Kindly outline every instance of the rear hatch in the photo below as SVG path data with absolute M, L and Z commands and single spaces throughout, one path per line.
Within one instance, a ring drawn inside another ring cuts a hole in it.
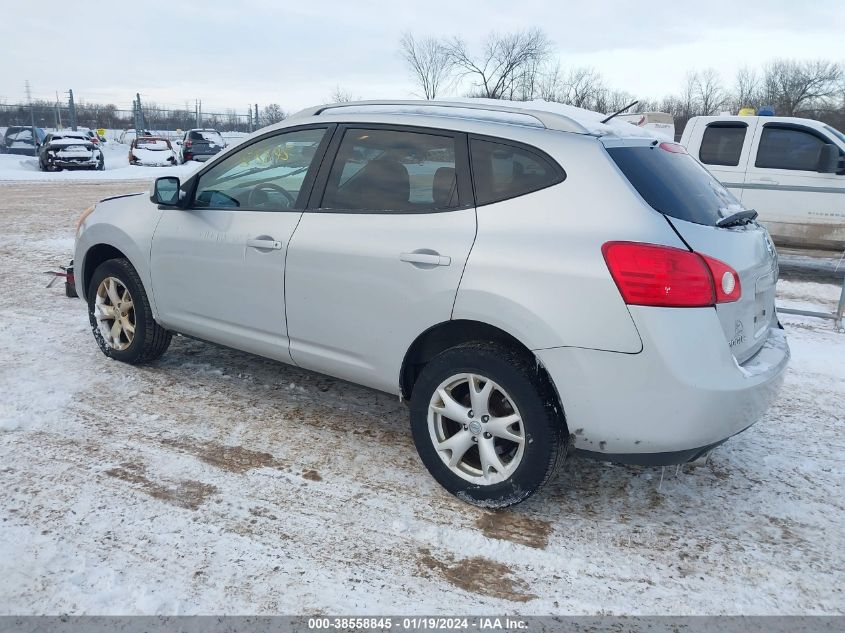
M 720 227 L 716 224 L 744 210 L 739 201 L 678 144 L 648 140 L 626 141 L 608 139 L 604 143 L 613 160 L 646 202 L 653 208 L 664 215 L 679 236 L 693 252 L 723 261 L 738 274 L 741 290 L 738 301 L 716 303 L 715 308 L 722 326 L 727 344 L 738 362 L 742 363 L 755 354 L 766 341 L 770 327 L 778 325 L 775 310 L 775 287 L 778 275 L 777 253 L 766 229 L 753 221 L 738 219 L 729 226 Z M 715 284 L 720 285 L 723 279 L 714 279 Z
M 215 154 L 223 150 L 225 144 L 220 134 L 214 131 L 204 131 L 192 131 L 190 134 L 190 139 L 192 142 L 192 151 L 196 154 Z

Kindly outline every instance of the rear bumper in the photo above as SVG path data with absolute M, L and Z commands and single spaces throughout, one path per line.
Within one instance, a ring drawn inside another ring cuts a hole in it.
M 95 158 L 88 160 L 71 160 L 55 159 L 48 161 L 51 165 L 65 169 L 96 169 L 100 162 L 99 158 Z
M 577 348 L 557 348 L 534 351 L 552 378 L 559 392 L 575 449 L 597 459 L 636 464 L 665 465 L 689 461 L 752 425 L 762 416 L 776 397 L 784 378 L 790 354 L 783 330 L 771 329 L 766 344 L 753 358 L 739 366 L 730 352 L 716 314 L 712 308 L 690 309 L 648 308 L 631 306 L 630 310 L 643 341 L 643 350 L 636 355 Z

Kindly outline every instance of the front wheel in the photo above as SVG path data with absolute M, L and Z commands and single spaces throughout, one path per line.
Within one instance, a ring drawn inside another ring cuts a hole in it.
M 552 389 L 534 361 L 518 350 L 495 343 L 467 343 L 442 352 L 425 366 L 414 386 L 411 401 L 411 422 L 413 438 L 421 459 L 431 474 L 443 487 L 463 500 L 483 507 L 505 507 L 522 501 L 542 487 L 551 476 L 565 448 L 565 426 Z
M 89 317 L 94 336 L 101 350 L 106 356 L 132 364 L 148 362 L 160 357 L 170 344 L 172 334 L 155 322 L 146 293 L 137 272 L 128 260 L 121 258 L 106 261 L 94 271 L 87 293 Z

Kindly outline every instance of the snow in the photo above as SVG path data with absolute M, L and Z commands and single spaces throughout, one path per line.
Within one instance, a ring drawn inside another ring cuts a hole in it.
M 834 331 L 829 321 L 782 315 L 793 356 L 780 397 L 765 418 L 715 451 L 705 466 L 668 469 L 613 466 L 571 456 L 542 493 L 511 510 L 494 512 L 469 506 L 440 489 L 421 465 L 408 434 L 407 409 L 394 397 L 236 351 L 178 337 L 161 361 L 136 368 L 106 359 L 96 348 L 82 301 L 65 298 L 60 283 L 47 290 L 45 270 L 56 270 L 70 258 L 73 226 L 80 210 L 103 197 L 144 189 L 138 182 L 0 183 L 0 270 L 0 467 L 4 489 L 0 501 L 0 614 L 414 613 L 635 614 L 843 614 L 842 571 L 845 566 L 842 491 L 845 487 L 845 335 Z M 829 304 L 839 295 L 836 286 L 781 280 L 778 301 Z

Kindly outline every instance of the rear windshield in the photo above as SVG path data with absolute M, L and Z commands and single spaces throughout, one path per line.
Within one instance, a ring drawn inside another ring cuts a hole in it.
M 651 207 L 667 216 L 699 224 L 713 226 L 720 219 L 741 209 L 741 205 L 731 193 L 707 172 L 705 168 L 676 144 L 656 143 L 646 146 L 628 146 L 607 148 L 608 152 L 623 173 L 642 197 Z

